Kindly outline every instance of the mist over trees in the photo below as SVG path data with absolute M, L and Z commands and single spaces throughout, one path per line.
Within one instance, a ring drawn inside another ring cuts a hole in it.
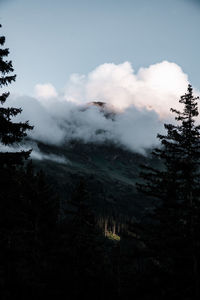
M 0 150 L 0 299 L 61 299 L 69 297 L 73 299 L 127 299 L 131 298 L 142 299 L 199 299 L 200 211 L 200 126 L 195 125 L 198 114 L 198 97 L 194 97 L 192 86 L 188 84 L 188 90 L 179 100 L 182 110 L 171 109 L 175 116 L 175 124 L 165 124 L 166 134 L 158 134 L 160 146 L 153 149 L 152 158 L 130 154 L 136 166 L 141 172 L 136 185 L 138 191 L 137 196 L 142 202 L 144 196 L 153 205 L 139 219 L 129 214 L 126 198 L 122 199 L 124 203 L 123 213 L 116 209 L 116 200 L 108 186 L 110 182 L 107 178 L 99 177 L 95 183 L 95 165 L 91 174 L 88 168 L 84 174 L 80 161 L 76 162 L 81 171 L 76 173 L 73 165 L 69 166 L 73 171 L 70 175 L 71 180 L 66 180 L 63 165 L 61 174 L 53 173 L 55 166 L 49 165 L 50 175 L 36 165 L 30 159 L 31 150 L 15 151 L 15 146 L 26 142 L 27 132 L 33 128 L 29 121 L 15 122 L 18 115 L 23 113 L 22 108 L 4 107 L 10 92 L 2 92 L 0 96 L 0 145 L 8 146 L 9 152 Z M 15 81 L 16 76 L 12 74 L 14 70 L 11 61 L 5 60 L 10 51 L 4 47 L 5 37 L 0 35 L 0 89 Z M 61 186 L 67 186 L 71 193 L 63 192 L 65 200 L 61 199 Z M 80 155 L 82 146 L 74 141 L 72 152 L 77 148 Z M 119 183 L 121 178 L 118 171 L 115 180 L 113 190 Z M 128 173 L 131 189 L 135 189 L 135 185 L 132 181 L 132 174 Z M 111 164 L 116 164 L 119 154 L 114 153 Z M 107 160 L 106 173 L 109 178 L 109 171 L 112 167 Z M 55 176 L 61 181 L 58 189 L 55 184 Z M 89 165 L 89 158 L 83 154 L 84 161 Z M 108 145 L 109 151 L 115 151 L 114 145 Z M 139 160 L 148 162 L 139 168 Z M 101 165 L 101 157 L 97 155 L 96 160 Z M 98 194 L 102 194 L 101 201 L 97 200 Z M 101 202 L 95 207 L 92 203 Z M 124 167 L 120 161 L 120 168 Z M 107 201 L 108 205 L 102 208 Z

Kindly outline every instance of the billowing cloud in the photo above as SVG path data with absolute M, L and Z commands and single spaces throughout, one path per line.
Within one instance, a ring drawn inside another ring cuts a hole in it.
M 112 141 L 117 144 L 133 151 L 138 151 L 144 153 L 145 149 L 154 145 L 158 142 L 156 136 L 158 132 L 163 132 L 163 122 L 172 121 L 170 112 L 170 108 L 180 108 L 179 97 L 187 91 L 188 80 L 187 76 L 177 64 L 165 61 L 146 68 L 141 68 L 136 75 L 129 61 L 119 65 L 111 64 L 103 64 L 87 75 L 81 75 L 75 74 L 71 76 L 66 86 L 64 95 L 58 95 L 55 89 L 51 84 L 36 85 L 36 98 L 26 97 L 9 97 L 8 105 L 23 107 L 23 112 L 18 118 L 18 120 L 30 120 L 30 123 L 34 125 L 34 130 L 29 134 L 32 138 L 46 143 L 59 145 L 67 143 L 70 139 L 79 139 L 85 142 L 90 142 L 101 143 L 105 141 Z M 99 101 L 107 103 L 104 108 L 87 104 L 93 101 Z M 114 114 L 109 115 L 113 110 Z
M 29 133 L 29 136 L 35 140 L 41 141 L 49 144 L 62 145 L 73 139 L 77 139 L 86 142 L 102 143 L 106 141 L 112 141 L 120 146 L 128 148 L 129 150 L 143 152 L 144 154 L 144 149 L 149 147 L 156 143 L 156 136 L 157 132 L 162 130 L 162 123 L 159 119 L 159 116 L 153 111 L 149 111 L 145 109 L 140 110 L 133 105 L 122 112 L 109 116 L 110 111 L 106 109 L 102 111 L 97 107 L 92 105 L 82 106 L 62 100 L 51 102 L 49 106 L 43 105 L 44 104 L 37 99 L 27 97 L 19 97 L 15 98 L 10 98 L 8 105 L 23 107 L 23 113 L 17 117 L 17 121 L 24 121 L 29 120 L 31 124 L 35 125 L 34 130 Z
M 154 110 L 161 116 L 169 115 L 169 111 L 172 106 L 178 106 L 177 98 L 187 89 L 188 81 L 187 76 L 177 64 L 165 61 L 152 65 L 147 68 L 141 68 L 136 75 L 130 63 L 126 62 L 118 65 L 109 63 L 101 65 L 86 76 L 75 74 L 72 75 L 66 87 L 65 98 L 70 101 L 73 101 L 77 103 L 83 103 L 94 100 L 99 101 L 104 101 L 121 110 L 125 109 L 132 105 L 139 108 L 145 108 Z

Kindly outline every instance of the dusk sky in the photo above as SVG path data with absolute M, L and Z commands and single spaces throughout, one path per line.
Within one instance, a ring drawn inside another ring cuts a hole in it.
M 199 57 L 200 41 L 199 37 L 200 19 L 200 1 L 190 0 L 82 0 L 71 1 L 67 0 L 0 0 L 0 22 L 3 26 L 1 33 L 6 36 L 6 45 L 10 50 L 10 54 L 17 76 L 17 81 L 10 89 L 21 94 L 33 94 L 36 84 L 51 83 L 58 91 L 62 92 L 71 74 L 76 73 L 86 75 L 102 64 L 107 63 L 121 64 L 128 61 L 136 73 L 140 67 L 146 67 L 164 61 L 176 63 L 188 76 L 189 80 L 196 88 L 200 90 L 200 62 Z

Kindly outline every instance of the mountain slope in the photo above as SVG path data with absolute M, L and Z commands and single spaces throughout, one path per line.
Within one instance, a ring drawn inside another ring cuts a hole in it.
M 41 161 L 35 160 L 34 163 L 37 169 L 42 168 L 46 172 L 48 180 L 60 197 L 62 204 L 62 208 L 65 208 L 76 186 L 79 182 L 81 178 L 84 178 L 90 195 L 90 206 L 99 214 L 109 214 L 133 216 L 139 218 L 144 214 L 145 210 L 152 206 L 152 201 L 137 193 L 135 186 L 136 180 L 137 182 L 140 169 L 140 164 L 145 163 L 156 163 L 148 158 L 136 153 L 133 153 L 109 143 L 105 144 L 85 144 L 78 141 L 74 141 L 61 147 L 53 146 L 37 143 L 41 152 L 47 155 L 55 155 L 66 159 L 66 163 L 58 162 L 46 159 Z

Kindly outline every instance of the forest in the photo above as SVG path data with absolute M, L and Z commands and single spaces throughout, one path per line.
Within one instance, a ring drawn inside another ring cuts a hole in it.
M 142 218 L 135 218 L 126 205 L 116 212 L 106 209 L 95 208 L 91 205 L 105 188 L 101 181 L 92 191 L 87 176 L 73 173 L 73 186 L 68 179 L 66 190 L 71 190 L 69 194 L 63 190 L 61 196 L 59 187 L 55 188 L 53 180 L 49 180 L 48 174 L 30 158 L 31 150 L 15 151 L 15 145 L 22 145 L 35 125 L 27 122 L 15 122 L 15 117 L 19 114 L 23 114 L 23 108 L 7 107 L 6 102 L 10 92 L 5 91 L 8 85 L 15 81 L 16 77 L 11 61 L 6 60 L 10 50 L 5 47 L 5 37 L 0 35 L 0 87 L 3 91 L 0 95 L 0 144 L 11 148 L 6 152 L 0 149 L 0 294 L 2 300 L 15 299 L 84 299 L 179 299 L 199 299 L 200 267 L 200 167 L 200 127 L 197 123 L 199 98 L 194 96 L 193 89 L 189 83 L 187 92 L 177 99 L 182 105 L 182 110 L 170 109 L 175 118 L 173 124 L 164 124 L 166 135 L 158 134 L 159 146 L 149 154 L 149 160 L 139 157 L 133 162 L 139 172 L 134 185 L 137 192 L 137 201 L 144 205 L 144 197 L 152 206 L 146 210 Z M 120 194 L 122 204 L 127 200 Z M 112 194 L 107 201 L 113 202 Z M 61 198 L 66 200 L 65 206 Z M 53 176 L 60 176 L 55 172 Z

